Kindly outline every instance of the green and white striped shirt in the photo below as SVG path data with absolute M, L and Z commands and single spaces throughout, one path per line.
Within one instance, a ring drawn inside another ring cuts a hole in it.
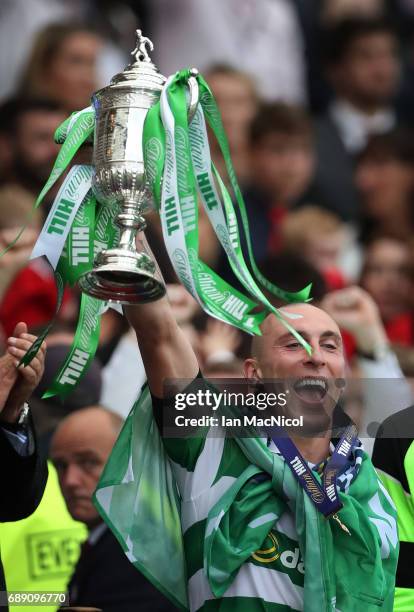
M 191 612 L 201 611 L 246 612 L 283 612 L 303 610 L 304 567 L 293 516 L 289 511 L 285 512 L 276 523 L 260 549 L 242 565 L 229 589 L 218 599 L 213 595 L 203 568 L 203 548 L 207 518 L 210 510 L 250 464 L 234 438 L 225 437 L 225 432 L 215 427 L 206 432 L 205 436 L 179 439 L 163 438 L 164 443 L 181 496 L 181 521 L 187 569 L 189 603 Z M 160 400 L 153 398 L 154 415 L 169 408 Z M 272 441 L 269 446 L 272 452 L 280 453 Z M 343 482 L 347 485 L 347 471 L 342 476 Z

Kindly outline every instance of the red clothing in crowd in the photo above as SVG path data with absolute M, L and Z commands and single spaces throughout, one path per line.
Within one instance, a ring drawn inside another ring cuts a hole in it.
M 403 313 L 384 323 L 384 327 L 387 334 L 388 340 L 392 343 L 398 344 L 404 346 L 414 346 L 414 315 L 409 313 Z M 349 360 L 356 354 L 356 344 L 352 335 L 344 330 L 341 330 L 346 355 Z
M 37 259 L 32 262 L 17 275 L 8 288 L 0 306 L 0 323 L 6 337 L 11 335 L 17 323 L 23 321 L 27 323 L 29 329 L 48 323 L 53 317 L 55 312 L 57 293 L 53 274 L 49 265 L 43 259 Z M 60 313 L 64 313 L 71 300 L 71 292 L 66 289 L 64 295 Z
M 328 292 L 344 289 L 348 284 L 342 272 L 338 268 L 332 267 L 324 270 L 322 274 L 325 281 Z
M 280 230 L 281 224 L 286 216 L 287 212 L 286 208 L 282 205 L 275 205 L 269 209 L 268 214 L 269 227 L 268 244 L 268 254 L 278 254 L 283 247 L 282 238 Z

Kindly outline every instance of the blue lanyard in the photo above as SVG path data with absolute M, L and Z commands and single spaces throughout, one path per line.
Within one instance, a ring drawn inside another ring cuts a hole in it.
M 272 426 L 268 433 L 281 453 L 296 479 L 321 513 L 327 518 L 336 514 L 344 506 L 339 498 L 336 485 L 337 478 L 347 467 L 349 457 L 357 439 L 357 431 L 354 424 L 350 424 L 346 428 L 337 445 L 332 455 L 328 460 L 324 470 L 321 484 L 293 442 L 286 434 L 282 428 Z

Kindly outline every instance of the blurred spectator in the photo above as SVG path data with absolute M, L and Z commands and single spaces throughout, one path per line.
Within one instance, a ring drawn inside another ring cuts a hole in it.
M 48 462 L 48 479 L 42 499 L 38 507 L 30 517 L 14 522 L 0 524 L 1 554 L 9 591 L 49 591 L 65 592 L 69 580 L 79 555 L 80 546 L 87 536 L 86 527 L 81 523 L 73 520 L 69 514 L 59 487 L 56 471 L 52 464 Z M 55 612 L 57 607 L 44 604 L 41 612 Z M 20 612 L 31 612 L 32 605 L 21 605 Z
M 286 251 L 281 251 L 278 255 L 272 256 L 261 262 L 260 267 L 261 272 L 269 281 L 285 290 L 294 292 L 304 288 L 310 283 L 312 283 L 311 297 L 313 298 L 313 304 L 317 306 L 321 299 L 326 295 L 327 291 L 326 283 L 324 278 L 317 268 L 301 255 Z M 284 302 L 265 291 L 266 296 L 275 306 L 283 306 Z
M 48 25 L 38 33 L 32 51 L 21 79 L 20 92 L 35 97 L 45 97 L 54 101 L 68 113 L 84 108 L 89 106 L 92 93 L 98 88 L 97 75 L 97 60 L 103 44 L 101 37 L 91 29 L 79 24 L 57 24 Z
M 397 92 L 400 67 L 396 37 L 388 22 L 380 19 L 354 18 L 340 22 L 327 32 L 325 49 L 327 73 L 334 90 L 335 97 L 326 114 L 320 118 L 316 125 L 318 160 L 318 166 L 314 189 L 312 194 L 315 201 L 338 213 L 345 220 L 359 220 L 359 205 L 354 180 L 354 158 L 363 149 L 370 135 L 386 133 L 394 127 L 396 120 L 391 103 Z
M 31 193 L 22 187 L 16 184 L 7 184 L 0 188 L 0 226 L 5 229 L 11 229 L 17 227 L 25 220 L 34 232 L 38 232 L 42 224 L 42 216 L 40 208 L 34 209 L 35 198 Z
M 121 417 L 98 406 L 91 406 L 68 416 L 60 425 L 54 435 L 51 448 L 51 458 L 57 471 L 60 486 L 69 512 L 73 518 L 86 524 L 90 535 L 82 547 L 80 557 L 68 586 L 69 599 L 72 606 L 95 606 L 107 612 L 129 612 L 134 609 L 144 612 L 154 612 L 173 611 L 173 607 L 135 568 L 130 562 L 112 532 L 102 520 L 92 502 L 92 497 L 106 462 L 123 424 Z
M 386 331 L 382 322 L 379 309 L 370 295 L 359 287 L 353 286 L 327 294 L 321 302 L 321 306 L 336 322 L 340 328 L 346 349 L 349 349 L 349 338 L 353 341 L 356 352 L 352 357 L 353 373 L 359 378 L 363 397 L 363 404 L 364 412 L 360 420 L 361 426 L 361 436 L 365 438 L 364 445 L 366 452 L 370 453 L 373 445 L 373 432 L 369 425 L 382 420 L 387 416 L 403 408 L 412 403 L 413 398 L 411 389 L 402 372 L 397 358 L 388 341 Z
M 360 151 L 370 135 L 387 132 L 395 123 L 395 116 L 390 105 L 396 93 L 400 70 L 396 35 L 388 21 L 380 19 L 358 19 L 354 18 L 341 22 L 327 33 L 327 69 L 337 98 L 330 109 L 332 119 L 346 150 L 351 154 Z
M 49 100 L 44 100 L 28 98 L 18 98 L 7 101 L 2 107 L 5 112 L 2 116 L 0 126 L 0 161 L 4 158 L 9 171 L 1 177 L 9 183 L 17 183 L 29 191 L 36 197 L 48 178 L 59 150 L 59 146 L 54 143 L 53 135 L 57 127 L 67 116 L 58 104 Z
M 42 448 L 47 450 L 52 433 L 63 419 L 71 413 L 99 402 L 102 388 L 102 368 L 97 358 L 93 359 L 88 369 L 73 391 L 64 397 L 55 396 L 44 399 L 43 395 L 50 387 L 68 355 L 74 337 L 71 333 L 55 331 L 48 335 L 48 352 L 46 357 L 44 374 L 37 389 L 33 393 L 32 402 L 35 409 L 34 419 L 36 430 L 39 434 Z
M 0 334 L 10 335 L 15 325 L 21 320 L 25 320 L 30 329 L 46 324 L 54 316 L 57 296 L 53 270 L 43 257 L 27 262 L 39 232 L 39 214 L 28 215 L 27 210 L 31 199 L 25 191 L 14 186 L 0 191 L 0 254 L 15 240 L 23 226 L 28 223 L 28 226 L 17 241 L 0 259 Z M 62 306 L 59 315 L 60 319 L 71 319 L 74 311 L 74 300 L 72 292 L 67 288 L 64 293 Z
M 26 264 L 36 240 L 37 236 L 37 231 L 33 228 L 27 229 L 16 243 L 7 252 L 6 250 L 18 234 L 20 228 L 17 224 L 10 229 L 0 229 L 0 253 L 4 253 L 0 258 L 0 305 L 8 291 L 9 287 L 21 270 Z M 8 326 L 9 332 L 13 326 Z M 0 228 L 3 226 L 0 221 Z M 7 207 L 4 212 L 8 211 Z
M 346 243 L 346 226 L 339 217 L 332 213 L 314 206 L 306 206 L 298 210 L 290 212 L 283 221 L 281 228 L 282 242 L 285 249 L 292 251 L 306 258 L 311 264 L 315 266 L 324 277 L 328 290 L 342 289 L 347 283 L 346 279 L 340 268 L 340 259 Z
M 354 286 L 327 294 L 321 302 L 321 307 L 325 310 L 332 316 L 342 330 L 352 334 L 358 354 L 366 356 L 375 356 L 380 352 L 387 348 L 388 343 L 385 331 L 377 304 L 368 293 L 359 287 Z
M 117 2 L 102 2 L 98 0 L 3 0 L 0 5 L 0 98 L 2 99 L 13 94 L 32 47 L 35 38 L 38 32 L 50 23 L 79 21 L 85 24 L 90 24 L 105 36 L 105 44 L 98 59 L 99 86 L 104 86 L 115 73 L 122 69 L 128 58 L 128 53 L 134 46 L 134 32 L 138 23 L 130 4 L 136 9 L 132 0 L 117 0 Z M 141 15 L 141 5 L 139 11 Z
M 155 47 L 154 56 L 161 71 L 168 75 L 188 66 L 195 66 L 202 72 L 212 64 L 224 62 L 248 73 L 256 80 L 260 96 L 269 101 L 280 100 L 295 104 L 303 104 L 306 98 L 304 66 L 304 51 L 301 33 L 295 9 L 289 0 L 199 0 L 195 3 L 191 0 L 152 0 L 148 4 L 149 31 Z
M 385 4 L 384 0 L 324 0 L 322 3 L 321 16 L 324 23 L 336 23 L 346 18 L 358 16 L 380 17 L 384 13 Z
M 19 322 L 13 331 L 13 336 L 9 337 L 7 351 L 0 356 L 0 460 L 3 468 L 1 475 L 2 496 L 0 506 L 0 522 L 16 521 L 32 515 L 42 499 L 48 476 L 46 463 L 38 451 L 35 434 L 27 402 L 43 374 L 46 345 L 42 344 L 37 354 L 26 367 L 18 367 L 20 360 L 37 338 L 27 333 L 26 323 Z M 0 589 L 4 594 L 6 590 L 2 563 L 0 557 Z M 8 610 L 7 603 L 3 609 Z
M 67 18 L 67 3 L 57 0 L 15 0 L 1 2 L 0 37 L 1 52 L 0 57 L 0 98 L 13 95 L 17 84 L 17 80 L 31 47 L 35 33 L 51 20 L 58 20 Z
M 209 365 L 207 365 L 202 369 L 204 377 L 214 381 L 216 379 L 222 378 L 225 379 L 233 378 L 240 379 L 243 368 L 243 360 L 235 358 L 230 361 L 218 361 Z
M 389 340 L 394 343 L 406 346 L 414 346 L 413 290 L 414 286 L 413 259 L 412 243 L 402 241 L 390 235 L 383 235 L 372 239 L 367 248 L 360 281 L 361 286 L 370 294 L 377 304 Z
M 6 334 L 10 334 L 12 329 L 16 322 L 25 316 L 30 330 L 38 328 L 48 323 L 54 317 L 57 298 L 57 292 L 52 269 L 42 257 L 30 262 L 24 269 L 17 273 L 9 281 L 7 290 L 0 300 L 0 325 Z M 70 289 L 66 288 L 64 292 L 62 305 L 59 314 L 59 319 L 63 320 L 67 319 L 72 320 L 75 307 L 74 296 Z M 7 254 L 18 259 L 24 244 L 20 238 L 17 245 Z M 19 228 L 2 235 L 15 237 Z M 4 272 L 9 277 L 10 268 Z M 0 279 L 2 274 L 0 265 Z
M 250 76 L 243 72 L 225 65 L 216 65 L 211 67 L 205 72 L 204 76 L 210 87 L 218 105 L 229 144 L 233 165 L 235 169 L 237 178 L 241 184 L 245 183 L 249 175 L 248 145 L 250 124 L 257 110 L 258 99 L 254 81 Z M 212 137 L 210 141 L 214 161 L 223 179 L 226 177 L 224 161 L 220 153 L 216 139 Z
M 363 222 L 362 229 L 362 239 L 369 239 L 371 234 L 381 232 L 393 232 L 395 236 L 408 237 L 412 236 L 414 228 L 414 134 L 406 130 L 400 129 L 387 134 L 372 137 L 363 151 L 358 161 L 356 176 L 356 182 L 361 194 Z
M 254 255 L 259 262 L 269 254 L 277 252 L 281 247 L 280 224 L 287 211 L 305 192 L 313 175 L 314 165 L 313 134 L 310 120 L 303 110 L 278 103 L 261 106 L 250 127 L 250 165 L 251 179 L 244 193 L 250 226 L 255 229 L 251 233 Z
M 221 321 L 209 317 L 204 332 L 200 338 L 201 355 L 206 367 L 210 371 L 213 366 L 219 365 L 222 369 L 225 364 L 233 364 L 236 360 L 236 351 L 241 343 L 241 334 L 238 329 Z M 241 374 L 242 370 L 241 368 L 238 373 Z

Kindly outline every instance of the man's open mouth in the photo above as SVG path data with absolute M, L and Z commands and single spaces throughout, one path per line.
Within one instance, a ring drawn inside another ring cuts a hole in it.
M 302 400 L 306 402 L 315 403 L 321 402 L 324 398 L 328 390 L 328 383 L 326 379 L 319 377 L 304 377 L 299 379 L 294 383 L 293 387 L 296 394 Z

